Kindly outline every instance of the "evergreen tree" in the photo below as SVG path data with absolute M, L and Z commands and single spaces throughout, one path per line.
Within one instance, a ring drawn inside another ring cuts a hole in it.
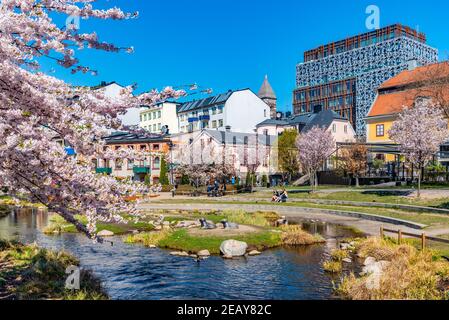
M 166 162 L 165 157 L 162 157 L 161 162 L 161 166 L 159 182 L 161 185 L 165 186 L 170 184 L 168 177 L 168 167 Z

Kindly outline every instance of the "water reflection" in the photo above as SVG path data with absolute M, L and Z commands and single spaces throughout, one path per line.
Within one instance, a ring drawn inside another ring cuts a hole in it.
M 40 231 L 48 224 L 49 214 L 44 211 L 21 209 L 0 220 L 0 238 L 15 238 L 28 243 L 36 241 L 39 245 L 54 249 L 63 249 L 72 253 L 79 258 L 83 266 L 92 269 L 102 280 L 108 292 L 113 299 L 283 299 L 327 299 L 332 297 L 332 280 L 322 271 L 321 264 L 328 249 L 326 245 L 277 249 L 264 252 L 261 256 L 231 260 L 225 260 L 219 257 L 212 257 L 199 263 L 189 258 L 179 258 L 168 255 L 167 251 L 127 245 L 122 242 L 120 238 L 115 238 L 113 247 L 108 244 L 94 244 L 83 236 L 74 234 L 67 234 L 60 236 L 46 236 Z M 300 221 L 304 228 L 314 233 L 320 233 L 329 239 L 348 235 L 336 226 L 314 222 Z

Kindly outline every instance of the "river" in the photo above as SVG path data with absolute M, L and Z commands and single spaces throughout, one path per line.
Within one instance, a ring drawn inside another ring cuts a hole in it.
M 96 244 L 79 234 L 66 234 L 59 236 L 48 236 L 42 233 L 42 229 L 48 224 L 49 214 L 44 211 L 33 209 L 16 209 L 9 216 L 0 219 L 0 239 L 17 239 L 26 243 L 36 242 L 40 246 L 58 250 L 63 249 L 78 257 L 83 267 L 93 270 L 102 281 L 105 288 L 112 299 L 128 300 L 193 299 L 244 299 L 307 300 L 332 299 L 332 278 L 322 270 L 321 264 L 335 245 L 335 238 L 351 236 L 349 231 L 334 225 L 317 222 L 298 222 L 303 224 L 303 228 L 312 232 L 317 232 L 330 240 L 325 244 L 294 248 L 282 248 L 265 251 L 261 256 L 229 260 L 225 260 L 219 257 L 212 257 L 199 263 L 190 258 L 171 257 L 166 250 L 151 249 L 138 245 L 128 245 L 123 243 L 119 237 L 112 238 L 114 245 L 106 244 Z

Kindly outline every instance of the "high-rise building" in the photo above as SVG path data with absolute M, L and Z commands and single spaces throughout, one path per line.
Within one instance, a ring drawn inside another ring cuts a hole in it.
M 310 113 L 314 111 L 330 109 L 349 119 L 356 129 L 358 135 L 365 135 L 365 118 L 376 96 L 377 89 L 383 82 L 405 70 L 438 61 L 438 50 L 426 44 L 426 36 L 408 27 L 397 24 L 325 45 L 304 53 L 304 62 L 298 64 L 296 68 L 296 87 L 293 98 L 294 114 Z
M 270 118 L 272 119 L 276 119 L 277 107 L 277 98 L 275 93 L 271 85 L 268 80 L 268 76 L 266 75 L 263 83 L 258 93 L 259 98 L 261 98 L 270 108 Z

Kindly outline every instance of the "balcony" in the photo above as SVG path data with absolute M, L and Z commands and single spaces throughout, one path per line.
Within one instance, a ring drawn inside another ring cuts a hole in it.
M 136 174 L 147 174 L 151 172 L 150 167 L 144 166 L 134 166 L 133 169 L 133 173 Z
M 98 174 L 102 174 L 111 175 L 112 173 L 112 168 L 111 168 L 100 167 L 96 168 L 96 173 Z

